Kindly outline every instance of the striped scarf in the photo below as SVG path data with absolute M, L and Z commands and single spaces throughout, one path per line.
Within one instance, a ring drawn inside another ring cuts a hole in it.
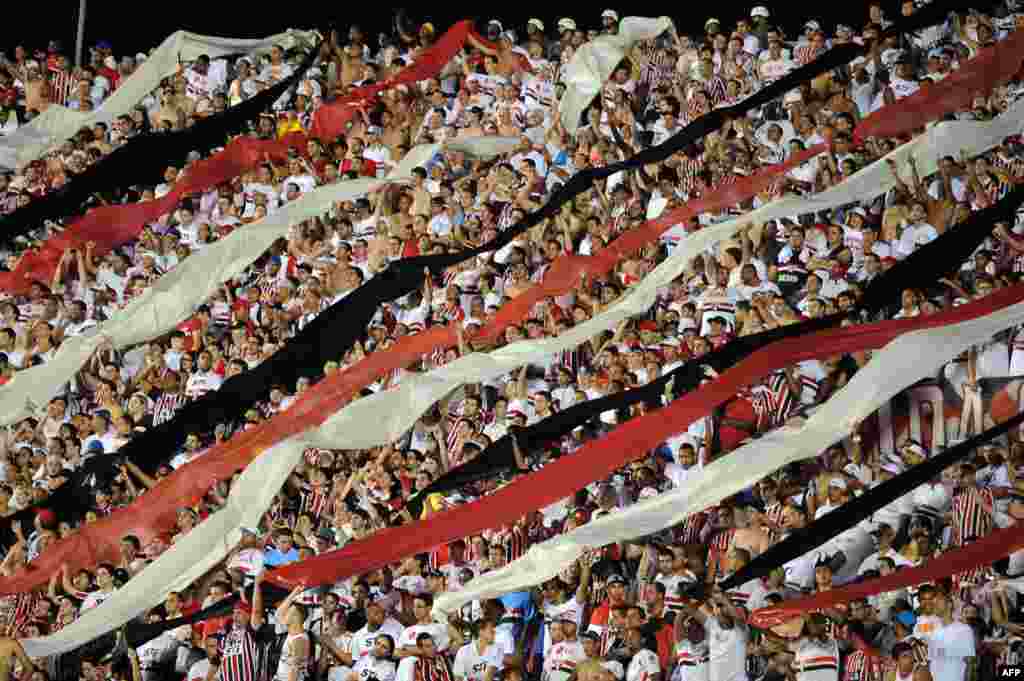
M 652 44 L 641 49 L 643 65 L 641 69 L 640 82 L 653 90 L 661 85 L 672 81 L 675 71 L 675 60 L 669 55 L 658 49 Z
M 709 565 L 715 564 L 717 573 L 721 574 L 723 567 L 722 562 L 731 544 L 736 530 L 731 528 L 717 531 L 711 539 L 709 543 L 709 555 L 708 559 Z
M 0 602 L 0 624 L 6 638 L 16 638 L 29 622 L 31 618 L 32 612 L 39 597 L 35 592 L 29 592 L 5 597 Z
M 67 102 L 76 85 L 77 80 L 72 72 L 68 71 L 52 71 L 50 77 L 50 87 L 51 89 L 50 102 L 64 106 Z

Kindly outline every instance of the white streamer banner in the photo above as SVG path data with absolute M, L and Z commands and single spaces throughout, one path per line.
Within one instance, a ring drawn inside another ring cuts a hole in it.
M 180 62 L 189 62 L 204 54 L 213 59 L 229 54 L 267 52 L 277 43 L 286 49 L 301 45 L 312 46 L 317 43 L 314 32 L 291 30 L 262 39 L 235 39 L 201 35 L 183 31 L 173 33 L 93 112 L 78 112 L 56 104 L 49 106 L 46 111 L 11 134 L 0 138 L 0 166 L 10 169 L 21 168 L 72 136 L 83 127 L 90 127 L 99 122 L 109 123 L 119 116 L 128 113 L 159 85 L 162 79 L 174 74 Z
M 225 558 L 240 537 L 240 528 L 256 524 L 301 458 L 306 446 L 354 450 L 392 442 L 412 426 L 425 410 L 459 384 L 484 381 L 575 346 L 624 319 L 645 311 L 654 301 L 658 289 L 673 280 L 694 256 L 730 237 L 760 213 L 760 221 L 828 208 L 874 197 L 895 185 L 883 159 L 815 198 L 779 200 L 786 207 L 776 216 L 772 203 L 742 219 L 708 228 L 684 239 L 673 254 L 618 303 L 600 315 L 558 337 L 514 343 L 487 354 L 473 353 L 428 373 L 406 377 L 397 388 L 355 401 L 328 418 L 323 425 L 272 447 L 252 462 L 232 488 L 227 507 L 201 524 L 105 602 L 56 634 L 22 641 L 29 655 L 41 657 L 68 651 L 113 630 L 162 601 L 167 593 L 193 582 Z M 808 433 L 818 436 L 831 423 L 837 439 L 848 433 L 853 413 L 869 414 L 891 384 L 881 378 L 902 376 L 906 386 L 914 382 L 909 369 L 941 366 L 946 357 L 1020 322 L 1024 307 L 1015 306 L 988 317 L 948 329 L 948 336 L 929 330 L 928 345 L 919 346 L 909 355 L 916 363 L 900 357 L 890 360 L 885 350 L 857 375 L 868 376 L 840 392 L 851 403 L 835 409 L 839 414 L 807 422 L 815 429 L 783 429 L 758 441 L 759 448 L 775 443 L 787 456 L 798 443 L 787 438 Z M 965 149 L 973 155 L 999 144 L 1004 137 L 1020 130 L 1024 115 L 1023 103 L 990 123 L 950 122 L 937 125 L 919 139 L 901 147 L 889 156 L 904 166 L 912 156 L 924 175 L 934 171 L 939 157 Z M 530 579 L 510 569 L 479 579 L 473 587 L 482 589 L 508 575 L 508 583 L 527 583 L 547 568 L 533 561 L 545 543 L 512 564 Z M 562 539 L 542 560 L 563 566 L 578 558 L 583 542 L 572 544 Z M 663 506 L 659 496 L 638 509 L 657 508 L 681 513 L 681 507 Z M 694 505 L 697 511 L 714 503 L 712 493 Z M 652 532 L 638 520 L 629 526 L 639 534 Z M 744 473 L 731 473 L 744 487 L 757 478 L 743 477 Z M 447 595 L 437 603 L 444 609 L 458 607 Z M 515 589 L 503 585 L 492 587 L 502 594 Z M 816 446 L 800 457 L 813 456 L 823 447 Z M 743 448 L 737 461 L 742 460 L 754 449 Z M 868 381 L 868 385 L 855 390 L 849 387 Z M 871 380 L 878 381 L 878 389 L 871 389 Z M 949 355 L 945 348 L 958 348 Z M 662 521 L 649 521 L 651 528 Z
M 843 388 L 799 425 L 787 425 L 741 447 L 703 468 L 677 489 L 640 502 L 620 512 L 606 516 L 531 548 L 524 556 L 501 569 L 478 577 L 461 591 L 442 594 L 435 603 L 435 614 L 451 613 L 467 603 L 525 589 L 553 578 L 583 555 L 586 550 L 651 534 L 669 528 L 695 513 L 700 512 L 745 489 L 787 464 L 818 456 L 823 450 L 846 437 L 854 427 L 901 391 L 934 373 L 964 350 L 1024 321 L 1024 302 L 989 315 L 958 324 L 904 334 L 880 350 Z
M 39 412 L 39 407 L 59 393 L 63 387 L 85 364 L 103 341 L 108 340 L 116 347 L 123 348 L 147 341 L 168 331 L 184 320 L 224 282 L 241 273 L 265 252 L 274 241 L 286 235 L 290 226 L 328 212 L 333 204 L 362 196 L 387 183 L 410 181 L 413 168 L 424 165 L 441 149 L 461 151 L 474 158 L 490 158 L 514 150 L 520 142 L 514 138 L 473 138 L 442 144 L 421 145 L 412 149 L 384 180 L 368 178 L 343 181 L 319 188 L 284 206 L 261 220 L 237 230 L 186 259 L 109 320 L 87 335 L 66 339 L 50 362 L 18 372 L 11 381 L 0 388 L 0 424 L 5 425 Z
M 598 94 L 611 75 L 636 43 L 657 37 L 673 25 L 668 17 L 656 18 L 626 17 L 619 23 L 619 32 L 615 35 L 603 35 L 581 46 L 572 56 L 561 77 L 566 86 L 559 108 L 559 114 L 564 128 L 571 134 L 576 134 L 583 111 Z

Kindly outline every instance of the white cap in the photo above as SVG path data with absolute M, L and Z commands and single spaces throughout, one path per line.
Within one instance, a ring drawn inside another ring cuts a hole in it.
M 528 26 L 532 26 L 536 27 L 539 31 L 543 32 L 545 29 L 543 22 L 539 19 L 535 18 L 531 18 L 527 23 Z
M 488 22 L 488 28 L 493 25 L 495 25 L 498 27 L 499 31 L 503 31 L 503 25 L 500 21 L 496 19 L 493 19 Z
M 816 31 L 821 30 L 821 26 L 819 22 L 815 20 L 809 20 L 804 24 L 804 28 Z
M 844 490 L 848 489 L 847 483 L 844 479 L 840 478 L 832 478 L 829 483 L 829 487 L 832 488 L 833 487 L 839 489 Z
M 758 17 L 769 18 L 770 14 L 769 10 L 763 6 L 757 6 L 751 9 L 750 16 L 753 17 Z
M 611 9 L 607 9 L 602 12 L 602 19 L 609 18 L 614 19 L 612 20 L 618 21 L 619 18 L 617 12 Z
M 645 499 L 653 497 L 658 496 L 659 492 L 656 488 L 649 486 L 645 487 L 639 492 L 638 499 Z
M 140 52 L 135 55 L 135 59 L 136 63 L 140 63 L 146 61 L 147 57 L 146 53 Z
M 715 18 L 710 18 L 704 23 L 704 28 L 707 29 L 710 25 L 714 23 L 720 25 L 721 25 L 721 21 L 719 19 Z
M 559 20 L 557 26 L 560 31 L 575 31 L 577 28 L 575 21 L 571 18 L 566 17 Z

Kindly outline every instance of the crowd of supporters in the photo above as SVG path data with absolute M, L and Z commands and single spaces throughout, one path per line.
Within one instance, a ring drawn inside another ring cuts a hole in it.
M 866 283 L 1024 181 L 1024 143 L 1015 135 L 981 157 L 943 157 L 934 175 L 904 174 L 895 190 L 842 209 L 755 225 L 695 259 L 649 312 L 570 351 L 485 383 L 464 386 L 436 405 L 399 441 L 371 450 L 310 450 L 265 516 L 223 564 L 146 615 L 147 622 L 175 618 L 247 588 L 253 593 L 231 616 L 173 630 L 131 652 L 131 666 L 83 663 L 81 679 L 340 681 L 519 681 L 656 681 L 985 679 L 1024 659 L 1023 554 L 956 578 L 811 614 L 789 637 L 747 625 L 754 608 L 930 561 L 1024 518 L 1024 447 L 1016 433 L 894 504 L 848 535 L 842 556 L 809 554 L 769 577 L 695 602 L 681 595 L 688 583 L 721 581 L 780 539 L 962 437 L 959 427 L 896 434 L 888 452 L 876 428 L 865 426 L 812 461 L 785 468 L 738 496 L 654 537 L 595 549 L 558 578 L 435 621 L 432 600 L 518 558 L 532 545 L 678 485 L 738 444 L 831 397 L 870 358 L 866 352 L 803 362 L 770 376 L 617 474 L 520 520 L 329 588 L 296 591 L 275 609 L 264 607 L 261 573 L 358 540 L 399 519 L 405 499 L 505 436 L 579 402 L 630 390 L 741 336 L 854 308 Z M 460 152 L 438 152 L 409 185 L 391 185 L 299 225 L 167 336 L 127 350 L 104 346 L 43 412 L 9 427 L 0 438 L 0 514 L 40 504 L 90 457 L 112 456 L 138 432 L 171 419 L 182 406 L 265 361 L 317 316 L 398 258 L 481 246 L 535 209 L 577 171 L 618 161 L 666 139 L 700 116 L 742 98 L 844 41 L 869 45 L 870 53 L 737 120 L 659 165 L 613 176 L 507 246 L 425 279 L 422 290 L 382 307 L 356 348 L 322 367 L 327 376 L 430 326 L 460 321 L 460 343 L 378 379 L 368 390 L 382 391 L 470 352 L 559 334 L 615 304 L 691 232 L 790 194 L 809 195 L 837 185 L 911 138 L 853 140 L 858 121 L 938 80 L 1022 24 L 1013 2 L 986 14 L 963 13 L 919 34 L 877 41 L 888 21 L 877 3 L 861 25 L 780 27 L 763 5 L 730 28 L 712 17 L 690 35 L 671 30 L 636 47 L 614 72 L 574 137 L 557 117 L 565 67 L 580 45 L 619 26 L 616 11 L 514 27 L 488 22 L 489 45 L 475 39 L 435 79 L 387 91 L 339 137 L 187 200 L 144 230 L 139 240 L 98 258 L 91 245 L 66 252 L 52 280 L 0 301 L 1 379 L 56 357 L 64 340 L 90 331 L 193 253 L 323 185 L 358 177 L 382 177 L 417 144 L 480 136 L 518 137 L 520 148 L 492 162 L 469 161 Z M 0 213 L 37 201 L 142 132 L 181 129 L 253 96 L 291 73 L 303 56 L 276 48 L 267 56 L 190 63 L 111 127 L 99 123 L 0 182 Z M 540 304 L 497 342 L 476 341 L 474 334 L 507 301 L 521 294 L 563 253 L 594 254 L 645 221 L 651 204 L 676 207 L 827 139 L 831 150 L 790 171 L 751 202 L 674 227 L 607 275 Z M 146 545 L 126 535 L 120 562 L 54 576 L 47 589 L 0 600 L 0 633 L 15 639 L 52 634 L 102 602 L 225 502 L 230 479 L 179 512 L 176 530 Z M 372 46 L 358 26 L 329 36 L 301 83 L 259 120 L 251 134 L 267 139 L 308 128 L 321 101 L 398 72 L 436 39 L 436 28 L 427 24 Z M 146 56 L 116 58 L 112 44 L 97 44 L 87 65 L 76 68 L 53 42 L 45 53 L 18 47 L 0 67 L 0 117 L 12 131 L 54 103 L 85 112 L 99 107 Z M 275 386 L 242 419 L 190 437 L 152 478 L 129 461 L 83 519 L 47 508 L 2 559 L 0 575 L 17 575 L 61 538 L 127 504 L 234 434 L 285 412 L 311 381 Z M 1024 224 L 1005 224 L 952 277 L 904 294 L 888 319 L 932 314 L 1018 282 L 1024 269 Z M 1013 330 L 971 350 L 929 381 L 935 420 L 973 394 L 1024 374 L 1024 336 Z M 607 412 L 557 443 L 518 443 L 538 467 L 646 411 Z M 1016 79 L 954 115 L 957 120 L 992 120 L 1024 93 Z M 424 519 L 487 494 L 500 479 L 427 498 Z M 135 187 L 117 200 L 128 202 L 163 196 L 186 168 L 169 167 L 160 185 Z M 5 255 L 10 269 L 52 226 Z M 36 659 L 40 681 L 54 667 Z M 918 5 L 904 1 L 896 10 L 909 16 Z

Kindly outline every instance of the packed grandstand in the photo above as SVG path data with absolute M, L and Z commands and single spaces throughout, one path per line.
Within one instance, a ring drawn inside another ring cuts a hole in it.
M 358 26 L 240 41 L 178 32 L 150 52 L 127 56 L 100 42 L 77 67 L 60 45 L 16 47 L 0 59 L 0 623 L 0 681 L 676 681 L 986 681 L 1024 669 L 1024 211 L 1024 13 L 1005 3 L 903 2 L 888 15 L 873 1 L 858 25 L 778 26 L 765 5 L 732 26 L 592 12 L 513 25 L 409 23 L 371 42 Z

